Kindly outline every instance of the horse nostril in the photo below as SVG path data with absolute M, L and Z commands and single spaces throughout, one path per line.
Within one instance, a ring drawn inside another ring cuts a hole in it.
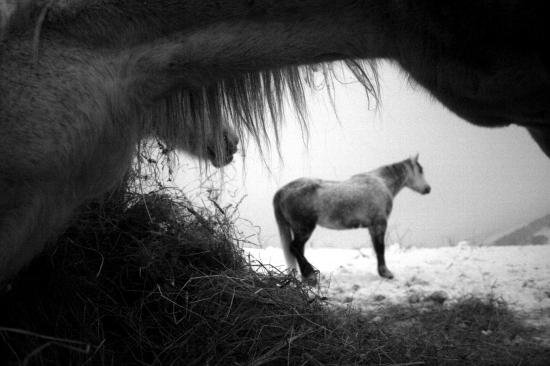
M 431 191 L 431 187 L 429 186 L 425 188 L 424 193 L 425 194 L 429 194 Z

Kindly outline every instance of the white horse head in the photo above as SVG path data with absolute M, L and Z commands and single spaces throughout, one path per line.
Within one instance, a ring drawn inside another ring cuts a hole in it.
M 405 184 L 407 187 L 419 193 L 423 194 L 427 194 L 431 192 L 431 187 L 427 182 L 425 178 L 423 168 L 418 161 L 419 155 L 417 154 L 409 159 L 410 164 L 408 165 L 409 171 Z

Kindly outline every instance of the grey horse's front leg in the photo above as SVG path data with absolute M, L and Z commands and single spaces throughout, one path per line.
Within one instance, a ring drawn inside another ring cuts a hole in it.
M 387 225 L 385 221 L 369 227 L 369 230 L 377 258 L 378 266 L 378 272 L 380 276 L 389 279 L 395 278 L 393 274 L 387 267 L 385 263 L 385 259 L 384 255 L 385 249 L 385 242 L 384 244 L 386 229 Z

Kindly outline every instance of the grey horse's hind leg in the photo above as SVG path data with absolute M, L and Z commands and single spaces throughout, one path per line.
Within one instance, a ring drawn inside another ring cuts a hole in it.
M 385 243 L 384 243 L 387 224 L 386 222 L 381 222 L 368 228 L 371 236 L 374 248 L 376 253 L 378 265 L 378 272 L 380 276 L 385 278 L 392 279 L 394 276 L 391 271 L 386 267 L 384 254 L 385 250 Z
M 312 233 L 315 227 L 311 228 L 301 228 L 301 230 L 295 230 L 293 227 L 294 237 L 290 245 L 290 249 L 292 253 L 296 258 L 303 278 L 309 280 L 314 279 L 315 275 L 315 270 L 311 264 L 307 260 L 304 255 L 305 249 L 305 244 L 311 236 Z

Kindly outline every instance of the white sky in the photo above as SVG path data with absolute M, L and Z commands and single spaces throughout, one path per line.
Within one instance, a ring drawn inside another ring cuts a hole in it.
M 471 238 L 478 240 L 492 234 L 505 232 L 550 212 L 550 162 L 531 139 L 525 130 L 517 127 L 498 129 L 482 129 L 465 122 L 446 109 L 418 87 L 411 87 L 402 74 L 386 63 L 380 69 L 382 103 L 377 111 L 369 111 L 363 88 L 357 84 L 338 85 L 336 89 L 336 105 L 337 119 L 327 98 L 319 94 L 310 98 L 310 137 L 307 147 L 302 139 L 302 133 L 294 117 L 289 113 L 282 136 L 281 161 L 276 153 L 266 155 L 267 169 L 252 143 L 245 149 L 245 173 L 240 160 L 224 170 L 231 180 L 226 185 L 225 201 L 233 201 L 246 194 L 240 206 L 240 215 L 262 228 L 260 239 L 263 245 L 280 245 L 271 203 L 274 192 L 281 186 L 294 179 L 304 176 L 342 180 L 352 175 L 403 159 L 419 151 L 427 180 L 432 188 L 432 194 L 421 196 L 405 188 L 396 198 L 390 220 L 389 241 L 398 241 L 405 245 L 439 246 Z M 332 231 L 318 228 L 309 242 L 316 246 L 360 247 L 370 243 L 366 230 Z M 186 170 L 184 165 L 181 174 L 186 178 L 178 178 L 179 184 L 189 186 L 190 181 L 198 179 L 191 168 Z

